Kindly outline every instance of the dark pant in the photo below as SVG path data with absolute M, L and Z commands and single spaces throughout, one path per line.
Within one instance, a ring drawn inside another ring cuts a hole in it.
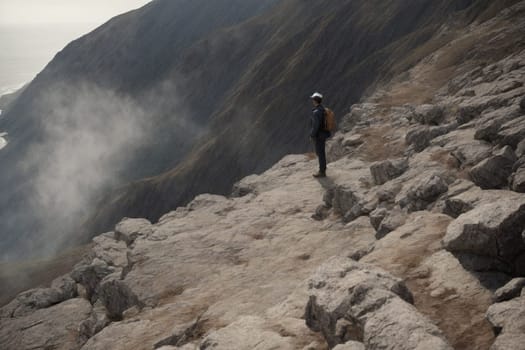
M 315 148 L 319 163 L 319 170 L 321 173 L 325 173 L 327 168 L 326 163 L 326 157 L 325 148 L 326 138 L 322 136 L 319 136 L 315 138 Z

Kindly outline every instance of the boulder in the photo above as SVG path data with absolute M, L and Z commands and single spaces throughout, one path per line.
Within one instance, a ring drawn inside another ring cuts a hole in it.
M 474 183 L 483 189 L 492 189 L 503 188 L 507 186 L 509 177 L 511 175 L 513 166 L 516 160 L 516 156 L 511 147 L 507 146 L 494 153 L 492 157 L 486 159 L 475 166 L 470 170 L 469 175 Z
M 379 207 L 369 214 L 370 222 L 374 229 L 377 231 L 380 225 L 384 218 L 388 215 L 388 210 L 385 208 Z
M 135 219 L 125 218 L 115 226 L 115 238 L 120 241 L 124 241 L 129 247 L 139 236 L 149 236 L 152 232 L 151 222 L 145 219 Z
M 521 237 L 525 224 L 525 196 L 515 196 L 509 198 L 501 197 L 496 201 L 480 205 L 460 216 L 450 223 L 443 241 L 444 247 L 454 253 L 467 253 L 490 258 L 508 266 L 503 272 L 518 270 L 518 257 L 525 252 L 525 243 Z
M 518 277 L 520 278 L 515 278 L 510 281 L 505 285 L 497 290 L 494 294 L 494 301 L 499 302 L 506 301 L 515 298 L 519 296 L 523 288 L 525 288 L 525 277 Z
M 491 305 L 487 311 L 486 316 L 492 326 L 497 337 L 490 350 L 522 349 L 525 342 L 525 296 L 521 296 L 510 300 Z
M 510 188 L 514 191 L 522 193 L 525 193 L 525 167 L 520 167 L 511 175 L 510 180 Z
M 501 108 L 510 105 L 518 93 L 520 92 L 516 91 L 509 92 L 497 95 L 475 96 L 463 103 L 459 107 L 459 113 L 456 119 L 459 124 L 465 124 L 479 117 L 484 112 L 488 110 Z
M 355 147 L 360 145 L 364 142 L 363 137 L 362 135 L 358 134 L 352 134 L 348 135 L 345 135 L 342 141 L 342 146 L 346 148 L 347 147 Z
M 451 151 L 451 155 L 458 161 L 461 167 L 471 166 L 476 164 L 488 158 L 492 155 L 492 146 L 487 143 L 482 141 L 472 140 L 472 141 L 464 143 Z
M 407 159 L 402 158 L 402 159 L 391 160 L 387 160 L 379 162 L 373 163 L 370 167 L 370 172 L 372 176 L 373 180 L 376 185 L 382 185 L 388 181 L 398 177 L 404 173 L 408 168 L 408 163 Z
M 434 125 L 438 125 L 443 121 L 444 117 L 444 108 L 441 106 L 429 104 L 425 104 L 416 107 L 414 113 L 414 120 L 422 124 Z
M 440 175 L 434 174 L 433 175 L 419 179 L 409 190 L 406 195 L 407 196 L 400 201 L 401 206 L 407 208 L 411 212 L 425 209 L 439 197 L 439 196 L 448 191 L 448 186 L 445 180 Z
M 102 303 L 105 307 L 109 318 L 113 320 L 118 320 L 122 319 L 122 313 L 129 308 L 135 306 L 142 307 L 143 305 L 138 298 L 124 281 L 112 278 L 109 275 L 109 278 L 101 283 L 98 292 L 99 297 Z
M 519 106 L 520 104 L 520 108 L 521 112 L 525 113 L 525 96 L 521 98 L 520 102 Z
M 513 147 L 511 148 L 516 148 L 521 141 L 525 139 L 525 117 L 520 117 L 509 121 L 501 126 L 499 130 L 496 135 L 497 143 L 503 146 L 507 145 Z
M 66 300 L 74 298 L 77 296 L 76 282 L 68 276 L 66 275 L 53 280 L 50 288 L 38 288 L 29 290 L 21 293 L 13 300 L 11 302 L 0 309 L 0 317 L 5 318 L 24 316 L 31 313 L 35 310 L 47 308 Z
M 92 249 L 92 255 L 97 258 L 103 261 L 107 264 L 111 266 L 119 267 L 123 268 L 128 265 L 127 256 L 127 250 L 128 252 L 127 243 L 123 240 L 116 240 L 114 234 L 103 234 L 96 237 L 93 240 L 94 245 Z
M 343 117 L 339 125 L 340 130 L 345 133 L 350 132 L 356 125 L 362 121 L 366 121 L 376 114 L 380 107 L 377 103 L 362 103 L 352 105 L 349 113 Z
M 429 349 L 451 349 L 438 328 L 416 310 L 411 304 L 413 300 L 412 294 L 401 280 L 378 268 L 356 262 L 348 258 L 334 257 L 321 266 L 308 282 L 309 299 L 305 313 L 306 324 L 313 330 L 321 332 L 331 348 L 352 340 L 361 340 L 367 349 L 397 348 L 402 349 L 414 348 Z
M 92 309 L 91 305 L 86 299 L 74 298 L 68 300 L 44 309 L 40 309 L 20 317 L 10 318 L 0 318 L 0 348 L 4 350 L 45 349 L 75 350 L 82 348 L 83 342 L 79 333 L 79 329 L 82 323 L 90 316 Z
M 413 128 L 407 133 L 405 139 L 407 144 L 413 146 L 416 152 L 420 152 L 425 149 L 429 145 L 431 140 L 437 137 L 445 134 L 451 131 L 457 127 L 457 123 L 451 123 L 446 125 L 438 126 L 421 126 Z
M 472 186 L 460 193 L 445 199 L 445 206 L 443 210 L 445 214 L 456 218 L 460 215 L 469 211 L 481 204 L 489 203 L 506 197 L 510 199 L 519 199 L 520 195 L 504 190 L 483 190 L 476 186 Z
M 109 275 L 119 271 L 117 268 L 109 265 L 101 259 L 95 258 L 91 263 L 87 264 L 83 262 L 76 265 L 70 275 L 74 281 L 82 285 L 85 289 L 87 298 L 93 302 L 97 301 L 99 284 L 102 279 Z
M 368 214 L 370 212 L 367 208 L 366 204 L 364 200 L 360 195 L 350 188 L 342 185 L 337 185 L 334 189 L 333 196 L 332 205 L 335 214 L 342 216 L 345 222 L 349 222 L 354 220 L 359 216 Z

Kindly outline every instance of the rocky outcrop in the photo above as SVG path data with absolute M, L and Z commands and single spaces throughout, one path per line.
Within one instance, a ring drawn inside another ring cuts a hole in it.
M 93 240 L 88 253 L 61 281 L 23 293 L 0 310 L 0 347 L 4 349 L 59 348 L 91 350 L 164 349 L 287 349 L 310 350 L 345 349 L 485 349 L 518 348 L 524 332 L 521 326 L 522 287 L 525 270 L 525 195 L 518 192 L 525 148 L 521 134 L 523 84 L 519 82 L 525 71 L 525 51 L 517 52 L 523 35 L 508 36 L 508 30 L 519 35 L 524 32 L 516 14 L 525 13 L 525 1 L 517 7 L 482 25 L 472 21 L 467 42 L 481 32 L 503 40 L 491 41 L 482 35 L 459 67 L 436 71 L 466 43 L 451 41 L 426 58 L 418 59 L 413 69 L 371 94 L 368 100 L 352 107 L 339 123 L 341 127 L 330 142 L 328 178 L 315 179 L 310 175 L 317 165 L 311 154 L 288 155 L 266 171 L 238 180 L 230 196 L 201 194 L 186 205 L 163 215 L 157 222 L 128 218 Z M 487 56 L 495 50 L 488 44 L 505 46 L 492 64 Z M 435 77 L 453 73 L 448 82 L 438 89 Z M 175 195 L 169 187 L 159 186 L 169 196 Z M 443 27 L 443 35 L 452 35 Z
M 510 281 L 502 287 L 497 290 L 494 294 L 494 302 L 501 302 L 509 300 L 520 296 L 522 289 L 525 288 L 525 280 L 524 276 L 519 278 L 515 278 Z
M 8 350 L 15 349 L 52 349 L 71 350 L 80 349 L 82 345 L 80 338 L 79 329 L 83 322 L 88 319 L 91 313 L 92 307 L 90 303 L 84 299 L 74 298 L 49 307 L 37 310 L 29 314 L 22 316 L 16 316 L 12 318 L 0 318 L 0 348 Z
M 441 176 L 437 175 L 432 175 L 429 177 L 420 179 L 407 193 L 407 196 L 401 201 L 401 205 L 411 211 L 424 210 L 442 194 L 448 191 L 448 186 Z
M 363 342 L 366 349 L 397 348 L 409 349 L 423 346 L 434 349 L 451 349 L 438 328 L 422 315 L 412 306 L 413 296 L 402 281 L 379 269 L 344 258 L 335 258 L 326 262 L 309 281 L 309 300 L 305 313 L 306 323 L 312 330 L 322 332 L 330 347 L 345 343 L 349 340 L 358 340 Z
M 494 304 L 487 310 L 487 319 L 493 327 L 495 332 L 497 335 L 497 339 L 491 347 L 490 350 L 495 350 L 518 349 L 522 348 L 525 343 L 525 295 L 523 292 L 520 297 Z
M 138 237 L 143 236 L 148 236 L 152 232 L 151 228 L 151 224 L 148 220 L 144 219 L 132 219 L 126 218 L 118 223 L 115 229 L 115 233 L 114 233 L 116 241 L 124 241 L 128 246 L 132 244 Z
M 406 142 L 408 145 L 412 145 L 415 151 L 419 152 L 423 150 L 430 145 L 430 142 L 435 138 L 442 135 L 446 134 L 451 131 L 457 127 L 457 123 L 451 123 L 446 125 L 436 126 L 421 126 L 415 127 L 409 131 L 406 135 Z
M 509 177 L 511 175 L 513 166 L 517 159 L 511 147 L 507 146 L 493 153 L 493 156 L 484 160 L 472 168 L 469 173 L 474 183 L 484 189 L 492 189 L 503 188 L 507 186 Z
M 370 170 L 373 180 L 376 185 L 382 185 L 388 181 L 400 176 L 408 169 L 408 162 L 405 158 L 392 161 L 388 160 L 380 162 L 377 162 L 371 165 Z
M 69 299 L 76 297 L 77 293 L 76 283 L 68 276 L 64 276 L 54 280 L 52 283 L 50 288 L 40 288 L 29 290 L 18 295 L 12 302 L 0 309 L 0 317 L 14 318 L 24 316 L 30 314 L 39 309 L 44 309 Z
M 525 197 L 521 195 L 511 197 L 501 198 L 496 202 L 482 204 L 455 219 L 447 229 L 447 233 L 443 241 L 445 248 L 451 252 L 472 254 L 493 259 L 507 267 L 503 272 L 525 274 L 522 256 L 525 252 L 525 244 L 521 235 L 525 227 Z
M 414 115 L 414 120 L 422 124 L 434 125 L 438 125 L 443 122 L 445 116 L 444 109 L 442 106 L 426 104 L 420 105 L 415 108 Z

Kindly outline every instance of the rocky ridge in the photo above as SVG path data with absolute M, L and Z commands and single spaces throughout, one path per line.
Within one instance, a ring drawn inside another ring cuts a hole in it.
M 480 67 L 461 67 L 454 78 L 434 92 L 432 99 L 423 103 L 392 103 L 403 81 L 395 82 L 353 107 L 329 145 L 329 178 L 319 181 L 310 177 L 317 161 L 310 155 L 288 155 L 263 174 L 247 176 L 234 186 L 231 197 L 202 194 L 186 206 L 164 215 L 155 225 L 144 219 L 124 219 L 114 230 L 94 238 L 92 251 L 68 274 L 54 281 L 51 286 L 23 292 L 0 310 L 0 348 L 5 349 L 277 349 L 520 349 L 524 344 L 525 196 L 521 181 L 525 166 L 525 50 L 520 50 Z M 413 85 L 424 79 L 425 60 L 411 70 Z M 525 12 L 525 1 L 511 10 Z M 439 50 L 429 60 L 440 58 Z

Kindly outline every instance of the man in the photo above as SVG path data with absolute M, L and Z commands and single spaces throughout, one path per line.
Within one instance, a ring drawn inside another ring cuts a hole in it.
M 331 135 L 329 131 L 325 130 L 325 109 L 322 105 L 323 96 L 320 93 L 316 92 L 310 97 L 315 108 L 312 109 L 310 137 L 315 146 L 316 155 L 317 155 L 319 163 L 319 170 L 316 174 L 312 175 L 317 178 L 321 178 L 326 177 L 326 160 L 325 145 L 326 141 Z

